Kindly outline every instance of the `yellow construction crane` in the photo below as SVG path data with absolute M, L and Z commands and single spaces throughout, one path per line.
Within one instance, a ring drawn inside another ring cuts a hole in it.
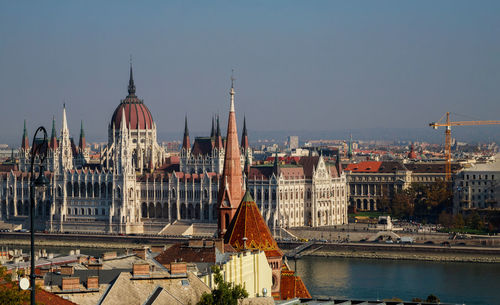
M 429 126 L 433 127 L 434 129 L 438 129 L 438 127 L 446 127 L 445 132 L 445 154 L 446 158 L 445 175 L 445 181 L 450 181 L 451 177 L 451 126 L 462 126 L 479 125 L 483 125 L 500 124 L 500 121 L 493 120 L 481 121 L 462 121 L 450 122 L 450 113 L 448 112 L 444 115 L 436 122 L 429 123 Z M 440 123 L 445 116 L 446 116 L 446 122 Z

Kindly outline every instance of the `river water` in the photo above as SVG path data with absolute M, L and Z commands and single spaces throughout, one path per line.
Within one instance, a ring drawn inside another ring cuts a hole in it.
M 396 297 L 410 302 L 415 296 L 425 300 L 430 293 L 439 297 L 442 302 L 472 305 L 500 305 L 500 264 L 461 263 L 415 261 L 403 261 L 343 258 L 304 257 L 296 261 L 296 270 L 313 296 L 332 296 L 342 298 L 375 300 Z M 294 268 L 294 261 L 289 261 L 291 267 Z

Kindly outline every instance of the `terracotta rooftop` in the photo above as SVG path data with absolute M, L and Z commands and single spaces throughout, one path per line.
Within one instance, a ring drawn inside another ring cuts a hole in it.
M 377 172 L 379 168 L 382 164 L 382 162 L 378 161 L 364 161 L 364 162 L 349 164 L 344 168 L 345 171 L 360 172 Z
M 295 275 L 294 271 L 289 270 L 285 267 L 281 272 L 280 291 L 280 299 L 285 300 L 296 298 L 312 298 L 301 278 Z
M 267 257 L 279 257 L 283 256 L 283 253 L 278 246 L 269 229 L 249 191 L 247 190 L 225 236 L 225 243 L 230 244 L 235 250 L 240 251 L 247 249 L 264 251 Z M 247 241 L 243 241 L 245 237 Z
M 361 172 L 368 173 L 372 172 L 385 173 L 393 173 L 396 171 L 404 171 L 408 169 L 400 162 L 396 161 L 365 161 L 346 165 L 344 171 Z

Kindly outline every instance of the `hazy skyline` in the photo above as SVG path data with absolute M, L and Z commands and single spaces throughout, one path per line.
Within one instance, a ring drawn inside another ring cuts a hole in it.
M 0 116 L 0 143 L 19 144 L 24 120 L 28 121 L 29 137 L 40 123 L 50 129 L 53 115 L 60 132 L 62 104 L 66 102 L 71 135 L 77 139 L 83 119 L 88 142 L 107 139 L 107 127 L 114 110 L 127 93 L 129 57 L 132 53 L 137 94 L 152 112 L 161 139 L 162 134 L 182 133 L 184 114 L 188 115 L 189 127 L 193 133 L 209 131 L 212 113 L 220 113 L 224 131 L 227 117 L 231 68 L 235 70 L 236 106 L 239 129 L 245 113 L 250 131 L 332 131 L 373 128 L 421 129 L 448 111 L 465 115 L 454 119 L 498 120 L 500 111 L 500 17 L 500 2 L 496 1 L 251 1 L 217 1 L 213 2 L 163 1 L 54 1 L 34 2 L 0 1 L 0 84 L 2 112 Z M 428 128 L 428 134 L 442 136 L 442 132 Z M 479 135 L 484 128 L 470 127 L 478 130 L 465 132 Z

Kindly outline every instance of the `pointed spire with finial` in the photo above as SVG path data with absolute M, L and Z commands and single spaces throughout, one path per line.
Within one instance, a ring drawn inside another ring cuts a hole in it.
M 234 109 L 234 101 L 233 97 L 234 91 L 231 89 L 231 105 L 229 113 L 224 155 L 224 163 L 222 176 L 220 179 L 224 182 L 220 184 L 217 203 L 219 212 L 218 221 L 219 236 L 223 237 L 232 220 L 232 219 L 236 212 L 243 196 L 243 190 L 244 184 L 241 166 L 241 162 L 240 147 L 238 141 L 238 137 L 236 119 L 236 115 Z M 217 141 L 223 142 L 220 140 L 220 129 L 218 128 L 219 139 Z
M 214 116 L 212 116 L 212 121 L 211 132 L 210 136 L 213 140 L 214 139 L 216 135 L 215 134 L 215 127 Z
M 231 81 L 230 98 L 230 112 L 234 112 L 235 111 L 234 104 L 234 93 L 235 95 L 234 86 L 234 81 L 235 79 L 233 75 L 234 74 L 234 70 L 233 68 L 231 75 Z
M 84 132 L 83 123 L 83 119 L 81 122 L 81 126 L 79 142 L 79 149 L 81 153 L 83 153 L 86 146 L 85 134 Z
M 57 140 L 55 124 L 55 116 L 53 116 L 52 127 L 51 136 L 49 144 L 49 146 L 52 150 L 56 150 L 57 148 Z
M 134 82 L 133 75 L 132 60 L 132 56 L 130 56 L 130 75 L 128 89 L 129 96 L 135 96 L 136 88 Z
M 223 147 L 221 132 L 220 127 L 219 117 L 217 114 L 216 124 L 217 128 L 216 135 L 216 140 L 215 147 L 219 149 L 222 149 Z
M 182 148 L 186 150 L 189 150 L 190 146 L 190 142 L 188 126 L 187 119 L 187 114 L 185 117 L 185 126 L 183 139 L 183 143 Z
M 246 125 L 246 118 L 244 115 L 243 129 L 242 134 L 241 147 L 245 150 L 247 150 L 249 146 L 248 139 L 248 137 Z
M 22 149 L 26 150 L 29 149 L 29 141 L 27 133 L 26 122 L 26 120 L 24 120 L 24 126 L 22 140 L 22 146 L 21 144 Z

